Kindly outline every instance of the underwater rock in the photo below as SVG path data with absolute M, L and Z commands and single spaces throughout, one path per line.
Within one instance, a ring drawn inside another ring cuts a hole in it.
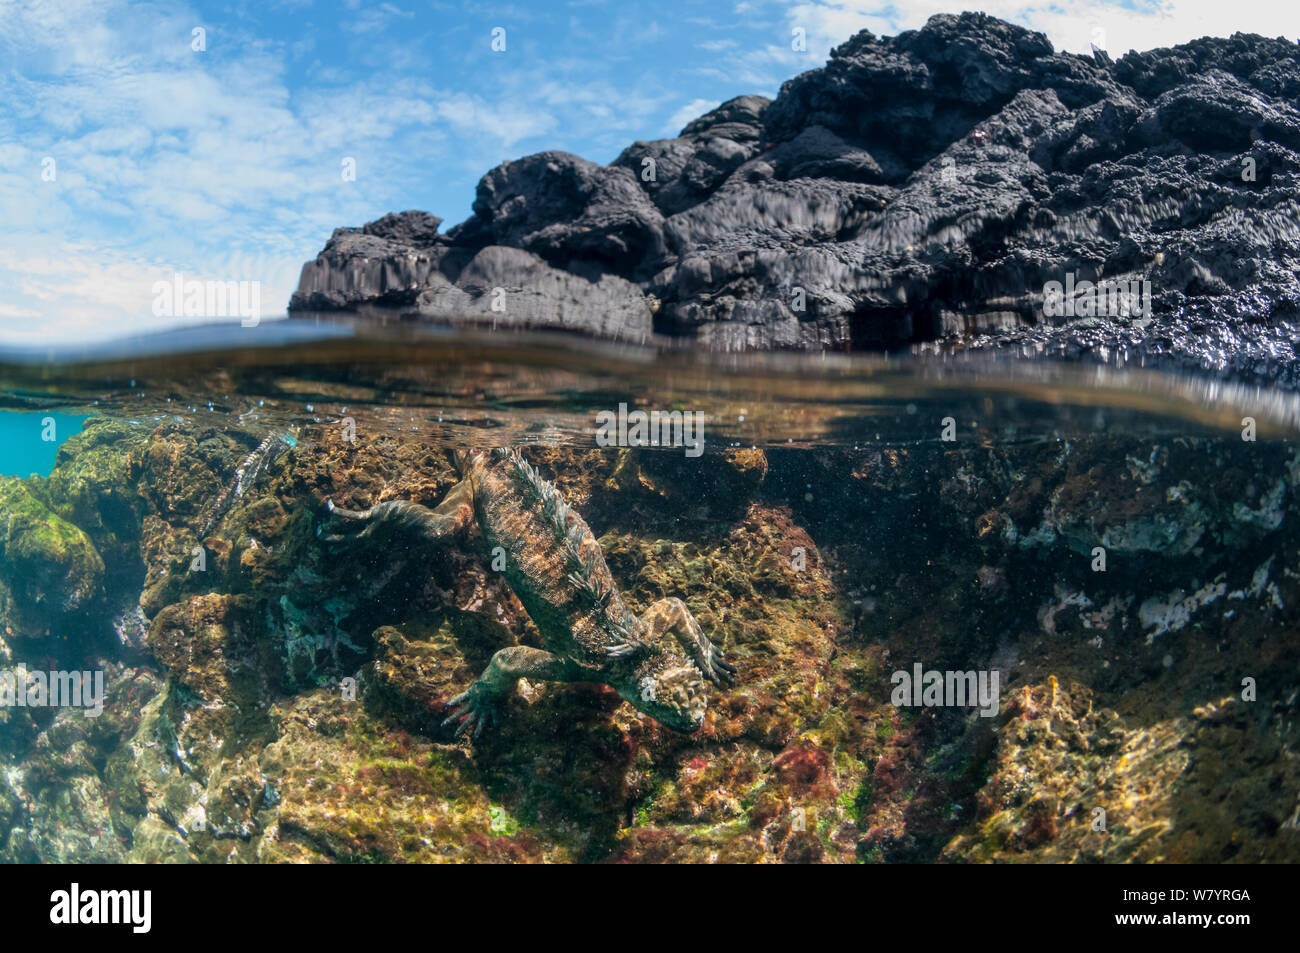
M 451 637 L 452 624 L 446 623 L 429 638 L 413 640 L 394 627 L 382 627 L 373 634 L 376 658 L 362 675 L 361 688 L 365 702 L 372 710 L 424 734 L 443 736 L 443 723 L 451 711 L 446 703 L 477 675 Z
M 124 799 L 118 776 L 104 766 L 108 755 L 135 732 L 142 721 L 140 708 L 158 692 L 157 680 L 147 672 L 110 663 L 104 664 L 106 688 L 98 716 L 73 708 L 58 710 L 43 726 L 7 724 L 9 757 L 0 786 L 0 858 L 7 862 L 121 863 L 127 861 L 134 819 L 124 807 L 134 789 L 134 780 Z M 13 749 L 16 734 L 23 737 L 23 743 Z M 21 710 L 7 709 L 6 714 L 16 714 Z
M 1294 818 L 1253 801 L 1266 784 L 1294 787 L 1300 780 L 1289 760 L 1249 757 L 1250 772 L 1242 771 L 1233 747 L 1254 733 L 1245 705 L 1232 696 L 1198 707 L 1185 716 L 1153 720 L 1144 713 L 1131 728 L 1114 710 L 1094 710 L 1090 693 L 1078 685 L 1067 688 L 1051 676 L 1044 685 L 1026 686 L 1008 705 L 991 762 L 989 783 L 978 794 L 974 830 L 952 839 L 939 858 L 953 863 L 1016 860 L 1043 863 L 1075 862 L 1162 863 L 1284 862 L 1294 856 L 1282 838 L 1243 838 L 1236 843 L 1228 830 L 1274 831 Z M 1237 780 L 1224 785 L 1225 771 Z
M 67 616 L 87 611 L 101 595 L 105 563 L 88 536 L 77 526 L 54 514 L 26 482 L 12 478 L 0 479 L 0 522 L 5 526 L 0 542 L 0 567 L 4 580 L 0 603 L 4 611 L 3 621 L 7 634 L 34 637 L 68 635 L 57 630 Z
M 47 494 L 58 515 L 82 529 L 91 539 L 103 559 L 109 576 L 123 575 L 123 583 L 135 570 L 138 557 L 140 521 L 144 508 L 137 486 L 139 475 L 130 451 L 142 445 L 147 437 L 147 428 L 105 418 L 89 418 L 82 429 L 61 446 L 48 479 Z
M 983 14 L 934 15 L 923 28 L 883 39 L 862 31 L 834 50 L 827 64 L 786 82 L 777 98 L 736 97 L 686 126 L 677 138 L 635 143 L 606 167 L 550 151 L 504 164 L 482 178 L 471 219 L 439 236 L 436 217 L 410 211 L 355 229 L 339 229 L 304 273 L 290 310 L 345 310 L 445 323 L 465 319 L 496 326 L 552 327 L 639 341 L 647 329 L 717 348 L 969 348 L 1072 359 L 1135 361 L 1300 386 L 1295 317 L 1300 299 L 1300 210 L 1293 199 L 1300 166 L 1300 113 L 1290 103 L 1300 85 L 1300 54 L 1293 43 L 1241 34 L 1124 56 L 1119 62 L 1055 52 L 1044 36 Z M 1058 315 L 1048 298 L 1048 284 L 1070 282 L 1150 282 L 1150 307 L 1136 311 L 1105 298 Z M 494 245 L 529 253 L 495 260 L 492 285 L 528 302 L 492 317 L 462 277 L 467 264 Z
M 456 477 L 422 431 L 400 427 L 352 444 L 330 423 L 315 424 L 234 503 L 206 544 L 207 570 L 189 570 L 205 511 L 267 431 L 113 430 L 92 423 L 49 478 L 0 484 L 20 536 L 62 519 L 59 538 L 86 558 L 99 540 L 125 554 L 138 541 L 136 573 L 100 571 L 106 609 L 72 641 L 1 632 L 7 666 L 59 652 L 69 665 L 107 670 L 104 715 L 0 709 L 0 858 L 27 862 L 488 861 L 756 862 L 1290 860 L 1300 855 L 1295 671 L 1300 663 L 1300 534 L 1292 518 L 1300 492 L 1300 456 L 1286 445 L 1176 434 L 836 449 L 730 449 L 691 459 L 678 452 L 537 447 L 523 451 L 585 515 L 631 612 L 675 595 L 738 668 L 736 684 L 715 690 L 696 734 L 672 732 L 603 686 L 524 680 L 506 700 L 501 728 L 468 745 L 443 726 L 448 703 L 504 645 L 539 646 L 538 629 L 489 562 L 468 548 L 382 545 L 334 555 L 315 536 L 326 497 L 356 507 L 394 499 L 441 500 Z M 1003 688 L 998 713 L 892 705 L 890 674 L 920 662 L 928 669 L 997 670 Z M 113 627 L 149 623 L 145 646 L 123 644 Z M 112 447 L 125 458 L 116 470 L 97 456 Z M 1108 834 L 1094 830 L 1094 808 L 1105 810 Z M 1244 677 L 1254 681 L 1258 700 L 1242 699 Z

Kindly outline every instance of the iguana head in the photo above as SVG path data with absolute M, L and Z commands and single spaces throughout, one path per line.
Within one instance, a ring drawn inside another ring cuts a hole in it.
M 638 709 L 673 729 L 682 732 L 695 732 L 703 722 L 708 700 L 707 685 L 690 659 L 670 652 L 652 654 L 636 668 L 629 688 L 621 694 Z

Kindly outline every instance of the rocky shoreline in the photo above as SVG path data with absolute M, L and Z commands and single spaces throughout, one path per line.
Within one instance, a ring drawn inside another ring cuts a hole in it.
M 1300 169 L 1300 47 L 1289 41 L 1242 34 L 1125 56 L 1117 61 L 1055 52 L 1044 36 L 982 14 L 936 15 L 921 29 L 882 39 L 864 31 L 834 50 L 827 64 L 786 82 L 777 98 L 739 96 L 692 122 L 676 138 L 634 143 L 607 167 L 555 151 L 503 163 L 480 180 L 472 218 L 442 233 L 438 217 L 412 210 L 335 232 L 318 257 L 305 265 L 290 311 L 349 311 L 378 320 L 510 328 L 547 328 L 635 343 L 659 334 L 718 349 L 994 349 L 1029 355 L 1195 369 L 1295 388 L 1300 382 L 1296 353 L 1300 224 L 1296 174 Z M 1063 317 L 1043 307 L 1048 283 L 1150 282 L 1149 308 L 1083 305 Z

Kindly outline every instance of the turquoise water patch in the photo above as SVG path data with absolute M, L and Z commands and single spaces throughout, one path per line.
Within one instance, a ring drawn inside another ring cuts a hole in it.
M 53 468 L 58 447 L 72 435 L 80 432 L 89 415 L 72 415 L 49 412 L 0 411 L 0 475 L 25 477 L 31 475 L 47 476 Z

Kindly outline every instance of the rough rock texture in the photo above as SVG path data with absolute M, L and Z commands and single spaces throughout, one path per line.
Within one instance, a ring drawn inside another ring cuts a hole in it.
M 105 669 L 104 714 L 0 707 L 0 860 L 61 862 L 708 861 L 1295 861 L 1300 858 L 1300 626 L 1300 453 L 1280 442 L 1100 434 L 1046 442 L 962 441 L 856 450 L 728 450 L 693 459 L 667 451 L 528 449 L 528 457 L 587 519 L 632 610 L 678 595 L 738 666 L 736 685 L 717 693 L 699 733 L 675 734 L 601 686 L 521 682 L 496 731 L 460 744 L 442 724 L 448 705 L 502 645 L 538 643 L 538 632 L 497 571 L 473 549 L 389 545 L 381 552 L 332 555 L 315 536 L 325 497 L 354 508 L 393 498 L 436 503 L 456 479 L 421 427 L 364 431 L 354 444 L 328 421 L 307 428 L 203 541 L 204 507 L 266 432 L 92 418 L 61 450 L 51 477 L 2 484 L 0 513 L 32 558 L 0 566 L 0 576 L 53 626 L 15 629 L 7 613 L 0 657 L 5 666 Z M 1000 711 L 988 719 L 967 708 L 898 708 L 891 701 L 892 673 L 919 662 L 934 669 L 997 669 L 1002 675 Z M 104 587 L 95 600 L 69 603 L 90 580 Z M 147 637 L 127 640 L 126 618 L 138 618 Z
M 787 81 L 776 100 L 739 96 L 689 124 L 677 138 L 632 144 L 608 168 L 553 151 L 506 163 L 482 178 L 472 218 L 441 236 L 434 217 L 411 211 L 356 229 L 338 229 L 317 260 L 306 265 L 291 310 L 385 308 L 388 312 L 438 322 L 551 327 L 638 340 L 648 329 L 722 348 L 872 348 L 911 345 L 990 349 L 1107 361 L 1122 359 L 1300 384 L 1295 348 L 1300 236 L 1297 173 L 1300 169 L 1300 48 L 1291 42 L 1241 34 L 1126 56 L 1117 62 L 1054 52 L 1045 37 L 982 14 L 936 15 L 920 30 L 880 39 L 864 31 L 834 50 L 828 64 Z M 1150 280 L 1150 314 L 1049 315 L 1044 309 L 1044 286 L 1071 273 L 1076 281 Z M 492 244 L 519 248 L 539 257 L 496 262 L 492 288 L 504 289 L 504 310 L 487 311 L 479 273 L 463 278 L 467 263 Z
M 641 343 L 651 334 L 651 313 L 646 299 L 637 286 L 617 275 L 594 273 L 588 278 L 549 265 L 536 254 L 509 246 L 490 245 L 480 250 L 458 275 L 456 284 L 439 284 L 421 291 L 414 302 L 421 316 L 435 316 L 453 326 L 481 326 L 522 329 L 540 328 L 564 330 Z

